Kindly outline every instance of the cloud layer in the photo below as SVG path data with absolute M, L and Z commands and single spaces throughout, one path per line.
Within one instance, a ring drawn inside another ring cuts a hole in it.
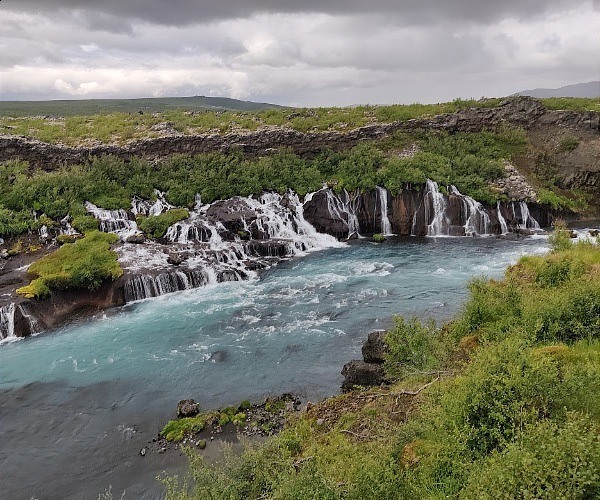
M 174 95 L 218 95 L 288 104 L 313 105 L 338 105 L 358 103 L 430 102 L 462 97 L 506 95 L 524 88 L 556 86 L 599 78 L 600 40 L 592 26 L 600 27 L 598 2 L 549 0 L 489 2 L 480 0 L 446 1 L 423 0 L 419 2 L 383 0 L 368 3 L 355 0 L 309 0 L 302 2 L 264 0 L 205 2 L 186 0 L 110 0 L 87 2 L 72 0 L 6 0 L 0 4 L 0 88 L 2 100 L 97 97 L 132 97 Z

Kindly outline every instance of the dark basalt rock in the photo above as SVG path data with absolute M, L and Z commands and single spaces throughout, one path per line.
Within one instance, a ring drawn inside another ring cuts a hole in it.
M 365 361 L 357 360 L 353 360 L 346 364 L 345 364 L 341 372 L 345 379 L 342 384 L 342 389 L 345 391 L 351 390 L 355 386 L 375 386 L 380 385 L 386 382 L 384 370 L 382 365 L 377 363 L 366 363 Z
M 177 266 L 181 265 L 188 257 L 187 255 L 180 253 L 169 253 L 168 255 L 167 262 L 170 264 Z
M 449 235 L 452 236 L 465 236 L 466 234 L 464 226 L 451 225 L 449 229 Z
M 388 351 L 388 347 L 384 340 L 388 332 L 385 331 L 375 331 L 369 333 L 368 338 L 364 343 L 362 347 L 362 352 L 363 358 L 366 363 L 375 363 L 382 364 L 385 360 L 385 356 Z
M 143 244 L 146 240 L 146 238 L 143 232 L 137 232 L 125 238 L 125 242 L 129 243 L 138 244 Z
M 198 414 L 200 410 L 200 405 L 192 399 L 180 400 L 177 407 L 177 418 L 183 418 L 192 417 Z

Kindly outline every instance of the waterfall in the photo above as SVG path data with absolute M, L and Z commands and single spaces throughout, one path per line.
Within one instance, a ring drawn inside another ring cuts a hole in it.
M 498 201 L 497 204 L 497 216 L 500 224 L 501 230 L 501 234 L 506 234 L 509 232 L 507 223 L 501 211 L 500 201 Z
M 357 196 L 353 202 L 348 192 L 344 189 L 343 194 L 344 200 L 331 189 L 327 189 L 326 192 L 328 209 L 330 216 L 343 222 L 348 228 L 348 240 L 355 235 L 361 238 L 358 218 L 356 214 L 356 211 L 358 200 Z
M 46 225 L 42 225 L 39 229 L 38 231 L 40 240 L 44 241 L 48 239 L 49 237 L 49 233 L 48 228 Z
M 532 229 L 537 230 L 541 229 L 539 223 L 531 215 L 527 204 L 524 200 L 519 202 L 512 202 L 513 219 L 516 223 L 517 228 L 522 229 Z M 515 203 L 517 207 L 518 205 L 519 216 L 517 216 L 515 208 Z
M 0 340 L 9 339 L 15 339 L 14 329 L 15 303 L 11 303 L 7 305 L 0 308 Z
M 427 180 L 424 196 L 425 222 L 427 226 L 427 236 L 433 236 L 448 235 L 449 221 L 446 212 L 447 203 L 443 194 L 439 192 L 437 183 L 431 180 Z M 413 221 L 413 227 L 416 223 L 416 212 Z
M 141 215 L 152 216 L 156 216 L 173 208 L 175 208 L 165 200 L 165 193 L 155 189 L 154 193 L 157 198 L 155 202 L 144 200 L 136 196 L 132 200 L 131 204 L 132 208 L 132 213 L 136 216 Z
M 148 274 L 136 275 L 127 280 L 124 286 L 124 296 L 127 303 L 135 301 L 159 296 L 174 292 L 196 288 L 207 285 L 211 280 L 211 275 L 202 269 L 198 270 L 189 270 L 186 272 L 179 270 L 171 272 L 166 272 L 154 275 Z
M 376 187 L 380 203 L 379 202 L 381 217 L 381 234 L 386 235 L 392 235 L 392 231 L 391 224 L 388 217 L 388 193 L 386 189 L 379 186 Z
M 100 208 L 89 202 L 85 202 L 85 208 L 90 213 L 99 221 L 99 227 L 102 232 L 112 232 L 119 233 L 122 238 L 136 231 L 137 229 L 137 224 L 133 221 L 129 220 L 127 212 L 123 209 L 115 210 L 107 210 Z
M 164 252 L 164 246 L 156 243 L 148 243 L 144 245 L 125 245 L 117 249 L 121 264 L 131 275 L 124 286 L 126 302 L 134 301 L 224 281 L 236 281 L 244 279 L 254 270 L 266 267 L 281 259 L 324 248 L 342 246 L 333 236 L 319 233 L 304 217 L 304 208 L 297 195 L 291 192 L 283 196 L 276 193 L 266 193 L 259 197 L 233 198 L 226 203 L 218 201 L 211 205 L 203 205 L 198 196 L 195 208 L 188 219 L 176 223 L 168 228 L 165 238 L 173 244 L 168 255 Z M 244 240 L 236 233 L 237 229 L 229 229 L 216 217 L 224 217 L 229 228 L 242 227 L 249 234 L 259 234 L 262 239 Z M 174 267 L 170 263 L 179 262 L 176 270 L 165 271 Z
M 27 323 L 29 331 L 24 334 L 34 334 L 42 331 L 35 317 L 28 313 L 26 305 L 22 304 L 15 305 L 14 303 L 11 303 L 0 308 L 0 341 L 11 341 L 17 339 L 17 332 L 15 332 L 15 319 L 18 312 Z M 20 332 L 22 336 L 24 332 Z
M 455 186 L 451 185 L 449 189 L 450 193 L 460 198 L 463 209 L 463 213 L 465 222 L 464 226 L 466 235 L 480 234 L 484 235 L 490 233 L 491 223 L 489 215 L 483 205 L 472 198 L 461 194 L 460 192 Z

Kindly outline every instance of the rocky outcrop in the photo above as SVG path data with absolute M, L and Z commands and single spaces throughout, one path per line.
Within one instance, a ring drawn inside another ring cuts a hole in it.
M 185 418 L 192 417 L 196 415 L 200 412 L 200 405 L 192 399 L 185 399 L 187 400 L 182 400 L 178 402 L 177 409 L 177 418 Z
M 382 331 L 369 332 L 368 338 L 364 343 L 362 347 L 363 360 L 353 360 L 344 365 L 341 374 L 345 377 L 341 387 L 345 391 L 351 390 L 356 386 L 377 386 L 388 382 L 385 373 L 383 365 L 384 359 L 388 349 L 385 343 L 385 337 L 388 332 Z
M 356 386 L 377 386 L 383 384 L 386 380 L 384 370 L 382 365 L 374 363 L 369 363 L 359 360 L 353 360 L 344 365 L 341 373 L 344 377 L 344 380 L 342 384 L 342 389 L 346 391 L 350 390 Z
M 285 127 L 260 129 L 256 131 L 225 134 L 210 134 L 189 136 L 177 135 L 132 141 L 124 145 L 97 145 L 89 147 L 71 147 L 50 144 L 28 138 L 9 135 L 0 135 L 0 161 L 11 159 L 26 160 L 38 168 L 52 169 L 64 164 L 82 163 L 95 156 L 113 155 L 121 158 L 144 157 L 150 159 L 164 158 L 176 154 L 195 154 L 211 152 L 227 153 L 236 151 L 255 156 L 269 154 L 275 150 L 285 147 L 300 155 L 311 156 L 326 149 L 342 150 L 354 146 L 360 142 L 380 139 L 398 131 L 410 132 L 420 129 L 471 132 L 498 128 L 508 125 L 521 127 L 527 130 L 542 130 L 549 127 L 597 135 L 600 131 L 600 113 L 592 112 L 552 111 L 545 108 L 537 99 L 518 96 L 509 98 L 494 108 L 479 107 L 463 109 L 453 114 L 382 124 L 372 124 L 347 132 L 299 132 Z
M 354 234 L 366 235 L 386 232 L 384 221 L 388 221 L 392 233 L 397 235 L 428 236 L 444 235 L 453 236 L 503 234 L 507 232 L 515 232 L 517 228 L 528 229 L 537 229 L 550 226 L 552 215 L 548 208 L 522 201 L 505 202 L 492 206 L 485 206 L 451 188 L 448 194 L 442 194 L 434 183 L 429 183 L 425 186 L 405 189 L 394 196 L 384 190 L 386 202 L 382 203 L 382 190 L 378 189 L 370 191 L 351 193 L 344 191 L 337 193 L 330 189 L 325 189 L 316 193 L 305 202 L 304 209 L 305 218 L 319 231 L 327 233 L 341 239 L 349 238 Z
M 387 354 L 388 350 L 387 344 L 385 343 L 386 331 L 375 331 L 369 333 L 368 338 L 362 346 L 362 352 L 363 360 L 367 363 L 375 363 L 380 364 L 385 361 L 385 355 Z
M 500 194 L 504 194 L 509 198 L 515 200 L 531 202 L 537 202 L 537 194 L 533 188 L 522 174 L 517 169 L 514 165 L 507 162 L 504 165 L 507 176 L 493 183 L 492 187 L 496 189 Z

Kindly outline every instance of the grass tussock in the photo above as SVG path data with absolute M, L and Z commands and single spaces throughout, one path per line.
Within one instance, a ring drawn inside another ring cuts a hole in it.
M 106 279 L 117 279 L 123 272 L 117 261 L 117 254 L 110 249 L 110 245 L 119 239 L 116 235 L 92 231 L 83 238 L 71 243 L 66 243 L 54 252 L 33 263 L 27 271 L 35 277 L 29 285 L 17 289 L 17 293 L 27 298 L 34 298 L 39 299 L 47 297 L 54 290 L 61 290 L 75 288 L 94 290 L 98 289 Z

